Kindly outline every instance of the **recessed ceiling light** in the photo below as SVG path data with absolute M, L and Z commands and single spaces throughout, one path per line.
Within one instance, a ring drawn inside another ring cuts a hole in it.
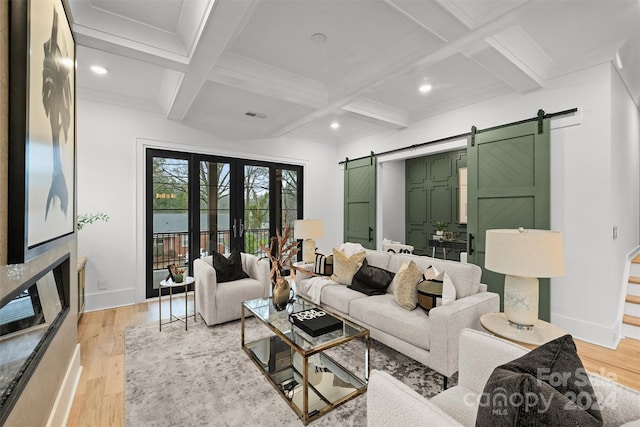
M 108 70 L 105 68 L 101 66 L 97 65 L 92 65 L 90 68 L 93 73 L 100 75 L 104 75 L 108 73 Z
M 335 130 L 339 128 L 340 126 L 339 122 L 333 121 L 330 125 L 331 128 Z
M 326 42 L 327 38 L 325 34 L 321 33 L 316 33 L 312 35 L 311 34 L 310 39 L 311 41 L 316 44 L 323 44 Z
M 418 88 L 419 92 L 423 93 L 427 93 L 431 91 L 432 90 L 432 86 L 428 84 L 423 84 Z

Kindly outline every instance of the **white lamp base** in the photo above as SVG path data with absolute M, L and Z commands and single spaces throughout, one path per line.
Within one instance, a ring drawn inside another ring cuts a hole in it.
M 519 329 L 532 329 L 538 317 L 539 295 L 539 282 L 538 278 L 506 275 L 505 279 L 504 296 L 504 310 L 506 318 L 515 327 Z
M 311 239 L 305 239 L 302 244 L 303 250 L 303 263 L 315 263 L 315 252 L 316 244 L 315 240 Z

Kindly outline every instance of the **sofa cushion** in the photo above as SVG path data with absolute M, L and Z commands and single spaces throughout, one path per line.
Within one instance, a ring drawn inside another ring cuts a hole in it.
M 362 266 L 354 276 L 352 282 L 348 287 L 352 289 L 368 295 L 384 295 L 395 274 L 383 269 L 368 265 L 368 260 L 365 258 Z
M 393 278 L 394 288 L 393 294 L 395 300 L 398 305 L 406 310 L 412 310 L 416 308 L 417 302 L 417 285 L 422 276 L 422 272 L 413 261 L 408 261 L 400 268 Z
M 369 265 L 372 266 L 384 269 L 389 271 L 389 263 L 393 255 L 389 253 L 375 250 L 371 250 L 367 249 L 366 252 L 366 257 Z
M 228 257 L 228 258 L 218 252 L 214 252 L 212 256 L 213 266 L 216 272 L 216 281 L 219 283 L 234 281 L 250 277 L 242 270 L 242 264 L 241 253 L 235 248 Z
M 429 316 L 422 310 L 416 310 L 408 311 L 400 307 L 395 303 L 393 295 L 386 294 L 384 295 L 366 297 L 352 300 L 349 309 L 349 316 L 358 322 L 361 322 L 374 328 L 380 330 L 423 349 L 429 350 L 430 326 Z
M 539 347 L 517 359 L 497 367 L 491 375 L 485 386 L 477 415 L 476 426 L 547 425 L 563 425 L 602 426 L 602 418 L 595 394 L 587 373 L 578 357 L 575 345 L 570 335 L 566 335 Z M 502 415 L 496 418 L 496 413 Z
M 331 284 L 323 287 L 321 296 L 322 306 L 335 310 L 345 315 L 349 315 L 350 305 L 351 301 L 363 298 L 368 298 L 365 294 L 351 289 L 345 286 L 337 284 Z
M 365 258 L 365 251 L 357 252 L 350 256 L 345 255 L 345 253 L 333 247 L 333 254 L 334 270 L 331 279 L 337 283 L 345 285 L 351 284 L 353 277 L 362 265 Z

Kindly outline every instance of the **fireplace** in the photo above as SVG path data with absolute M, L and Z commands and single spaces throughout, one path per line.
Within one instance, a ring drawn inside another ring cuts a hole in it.
M 3 424 L 46 350 L 69 311 L 70 271 L 70 257 L 68 253 L 38 274 L 12 291 L 0 301 L 0 425 Z

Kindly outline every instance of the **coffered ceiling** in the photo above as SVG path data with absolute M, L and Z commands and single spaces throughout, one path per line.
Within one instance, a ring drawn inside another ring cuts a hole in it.
M 292 136 L 329 143 L 340 143 L 387 130 L 406 128 L 416 120 L 509 92 L 523 93 L 544 87 L 549 79 L 608 61 L 623 65 L 620 72 L 637 105 L 640 98 L 640 0 L 198 0 L 69 0 L 78 47 L 78 97 L 164 114 L 167 118 L 230 140 Z M 109 71 L 106 75 L 95 75 L 88 67 L 99 64 Z M 422 94 L 417 88 L 430 84 L 431 90 Z M 332 121 L 341 124 L 337 130 L 330 127 Z

